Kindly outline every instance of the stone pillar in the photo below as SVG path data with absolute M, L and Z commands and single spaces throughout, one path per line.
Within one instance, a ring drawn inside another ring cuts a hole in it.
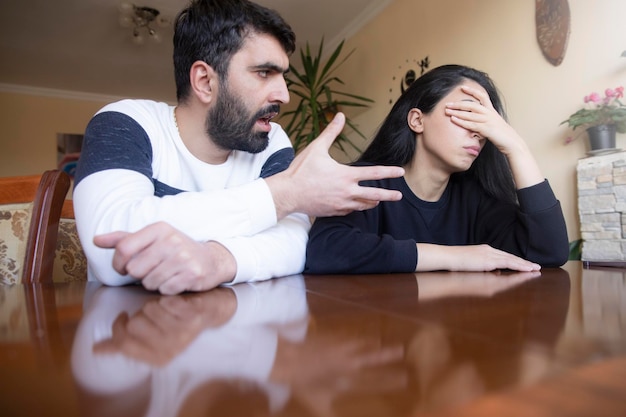
M 581 237 L 583 241 L 581 259 L 588 261 L 621 261 L 626 260 L 626 152 L 620 152 L 590 157 L 579 160 L 577 168 L 578 207 L 581 227 Z

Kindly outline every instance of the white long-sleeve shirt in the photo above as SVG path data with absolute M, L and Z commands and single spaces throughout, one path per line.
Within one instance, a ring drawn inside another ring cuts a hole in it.
M 302 272 L 310 222 L 306 214 L 291 214 L 278 222 L 271 193 L 263 178 L 284 170 L 293 158 L 293 151 L 287 135 L 277 124 L 272 123 L 267 150 L 256 154 L 234 150 L 226 162 L 220 165 L 207 164 L 193 156 L 184 144 L 177 130 L 171 105 L 145 100 L 123 100 L 106 106 L 97 113 L 88 125 L 77 169 L 73 196 L 78 232 L 89 263 L 89 277 L 110 285 L 123 285 L 134 281 L 131 277 L 119 275 L 112 267 L 113 250 L 98 248 L 92 243 L 95 235 L 119 230 L 133 232 L 158 221 L 164 221 L 198 241 L 216 240 L 231 252 L 237 263 L 237 274 L 232 283 L 260 280 Z

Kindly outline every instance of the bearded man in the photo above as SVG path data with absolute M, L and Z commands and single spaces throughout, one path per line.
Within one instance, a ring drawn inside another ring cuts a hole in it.
M 350 167 L 336 163 L 327 152 L 344 125 L 341 113 L 323 134 L 295 158 L 291 143 L 282 128 L 272 120 L 289 98 L 284 76 L 289 67 L 289 55 L 295 50 L 295 35 L 287 23 L 275 12 L 245 0 L 194 0 L 175 19 L 174 56 L 177 106 L 146 100 L 124 100 L 104 106 L 91 120 L 86 130 L 75 179 L 74 202 L 78 232 L 89 263 L 89 277 L 110 286 L 140 282 L 145 288 L 166 294 L 207 290 L 226 283 L 246 282 L 296 274 L 302 271 L 311 217 L 336 215 L 371 208 L 381 201 L 401 199 L 400 192 L 359 186 L 361 180 L 402 176 L 403 170 L 397 167 Z

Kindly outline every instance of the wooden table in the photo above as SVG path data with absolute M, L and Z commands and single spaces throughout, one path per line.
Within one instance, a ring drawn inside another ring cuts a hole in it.
M 541 274 L 485 273 L 436 273 L 339 276 L 295 276 L 182 296 L 160 296 L 138 287 L 110 288 L 88 283 L 0 287 L 0 415 L 8 416 L 440 416 L 626 416 L 626 271 L 619 269 L 584 269 L 580 262 L 570 262 L 560 269 L 545 269 Z

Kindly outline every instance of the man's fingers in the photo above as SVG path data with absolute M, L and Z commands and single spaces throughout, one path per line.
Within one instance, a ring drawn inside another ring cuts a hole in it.
M 162 223 L 156 223 L 146 227 L 135 233 L 131 233 L 118 231 L 106 234 L 100 235 L 94 237 L 94 244 L 104 248 L 114 248 L 115 252 L 112 260 L 114 269 L 121 274 L 128 274 L 127 265 L 135 255 L 142 252 L 166 231 L 168 226 Z
M 403 168 L 395 166 L 368 166 L 348 167 L 356 173 L 356 178 L 358 181 L 369 180 L 378 180 L 388 178 L 395 178 L 403 176 L 405 172 Z
M 158 222 L 145 227 L 134 233 L 118 231 L 100 235 L 94 237 L 94 244 L 100 247 L 107 248 L 114 248 L 118 251 L 125 253 L 133 254 L 145 248 L 161 237 L 168 233 L 172 227 L 162 222 Z
M 381 201 L 398 201 L 402 199 L 402 193 L 397 190 L 392 190 L 374 187 L 359 187 L 358 197 L 357 195 L 355 200 L 366 202 L 370 202 L 374 203 L 369 208 L 373 207 Z
M 390 190 L 372 187 L 359 187 L 358 195 L 353 198 L 350 203 L 344 207 L 345 208 L 335 215 L 346 215 L 353 211 L 361 211 L 368 210 L 377 206 L 378 206 L 381 201 L 398 201 L 402 199 L 402 192 L 395 190 Z
M 365 210 L 376 206 L 381 201 L 397 201 L 402 199 L 402 193 L 397 190 L 391 190 L 383 188 L 359 186 L 357 195 L 355 195 L 355 199 L 365 204 L 357 210 Z M 401 177 L 404 173 L 404 169 L 400 167 L 390 166 L 369 166 L 365 167 L 348 167 L 348 169 L 354 170 L 357 181 L 369 180 L 376 180 L 390 178 Z
M 344 114 L 340 112 L 336 114 L 332 121 L 330 123 L 318 137 L 314 142 L 317 143 L 322 143 L 322 144 L 326 150 L 329 150 L 336 138 L 341 132 L 344 126 L 345 122 L 345 118 Z
M 95 236 L 93 240 L 94 244 L 99 247 L 104 248 L 114 248 L 118 243 L 120 241 L 129 234 L 128 232 L 118 231 L 109 233 Z

